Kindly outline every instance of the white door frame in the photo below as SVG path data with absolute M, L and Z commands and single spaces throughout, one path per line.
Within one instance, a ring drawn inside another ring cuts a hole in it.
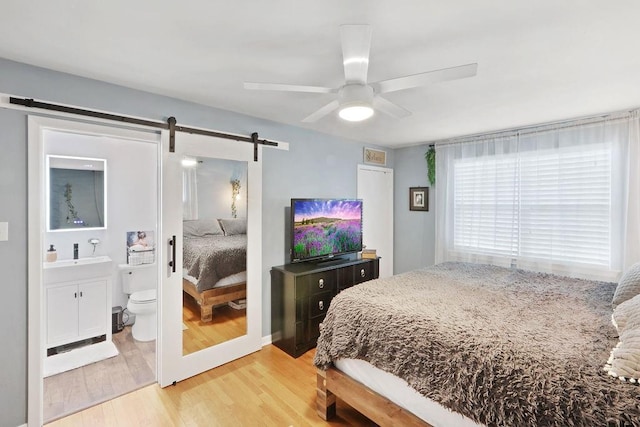
M 44 315 L 44 291 L 42 270 L 44 247 L 43 235 L 46 229 L 45 206 L 45 164 L 43 132 L 48 129 L 72 133 L 80 133 L 88 135 L 106 135 L 111 137 L 156 143 L 159 149 L 159 132 L 155 130 L 137 130 L 66 120 L 29 115 L 28 120 L 28 285 L 28 338 L 27 383 L 27 423 L 31 426 L 41 426 L 43 422 L 43 361 L 46 353 Z
M 168 243 L 172 236 L 176 237 L 175 273 L 170 269 L 171 253 L 166 249 L 161 259 L 159 295 L 162 301 L 159 317 L 160 325 L 158 339 L 159 358 L 158 381 L 162 388 L 261 349 L 262 318 L 262 146 L 258 146 L 258 161 L 253 160 L 253 145 L 226 139 L 180 133 L 176 135 L 174 154 L 169 152 L 168 131 L 162 131 L 162 202 L 159 245 L 169 249 Z M 184 156 L 193 157 L 210 157 L 247 162 L 247 238 L 247 334 L 242 336 L 187 355 L 182 355 L 182 227 L 183 215 L 182 192 L 182 171 L 181 160 Z

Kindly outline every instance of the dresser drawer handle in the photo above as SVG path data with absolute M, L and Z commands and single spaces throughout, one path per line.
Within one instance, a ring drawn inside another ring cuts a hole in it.
M 324 286 L 324 279 L 320 278 L 322 279 L 319 279 L 318 284 L 319 288 L 323 288 Z
M 361 269 L 360 274 L 363 279 L 366 276 L 365 269 Z
M 319 301 L 318 304 L 319 310 L 323 311 L 324 309 L 324 303 L 323 301 Z

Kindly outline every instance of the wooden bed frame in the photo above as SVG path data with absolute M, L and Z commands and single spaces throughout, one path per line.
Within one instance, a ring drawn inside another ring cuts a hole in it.
M 326 371 L 317 369 L 317 387 L 316 406 L 318 415 L 327 422 L 336 415 L 336 396 L 380 426 L 409 426 L 432 427 L 432 426 L 364 385 L 353 379 L 334 367 L 330 367 Z
M 198 292 L 194 284 L 183 278 L 183 291 L 192 296 L 200 307 L 201 317 L 201 322 L 211 322 L 213 317 L 213 306 L 230 302 L 239 299 L 246 298 L 246 282 L 209 289 L 202 292 Z

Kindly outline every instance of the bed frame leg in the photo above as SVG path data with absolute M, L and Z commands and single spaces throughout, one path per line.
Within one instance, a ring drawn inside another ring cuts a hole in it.
M 213 311 L 213 306 L 211 305 L 201 305 L 200 309 L 201 313 L 201 321 L 204 322 L 210 322 L 212 321 Z
M 326 421 L 336 416 L 336 396 L 326 388 L 326 371 L 317 368 L 317 387 L 316 406 L 318 415 Z

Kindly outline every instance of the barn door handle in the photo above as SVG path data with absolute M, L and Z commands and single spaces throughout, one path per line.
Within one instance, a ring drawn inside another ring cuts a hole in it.
M 171 247 L 171 251 L 172 257 L 171 261 L 169 261 L 169 265 L 171 268 L 173 273 L 177 272 L 176 271 L 176 237 L 174 234 L 170 240 L 169 238 L 169 242 L 168 242 Z

